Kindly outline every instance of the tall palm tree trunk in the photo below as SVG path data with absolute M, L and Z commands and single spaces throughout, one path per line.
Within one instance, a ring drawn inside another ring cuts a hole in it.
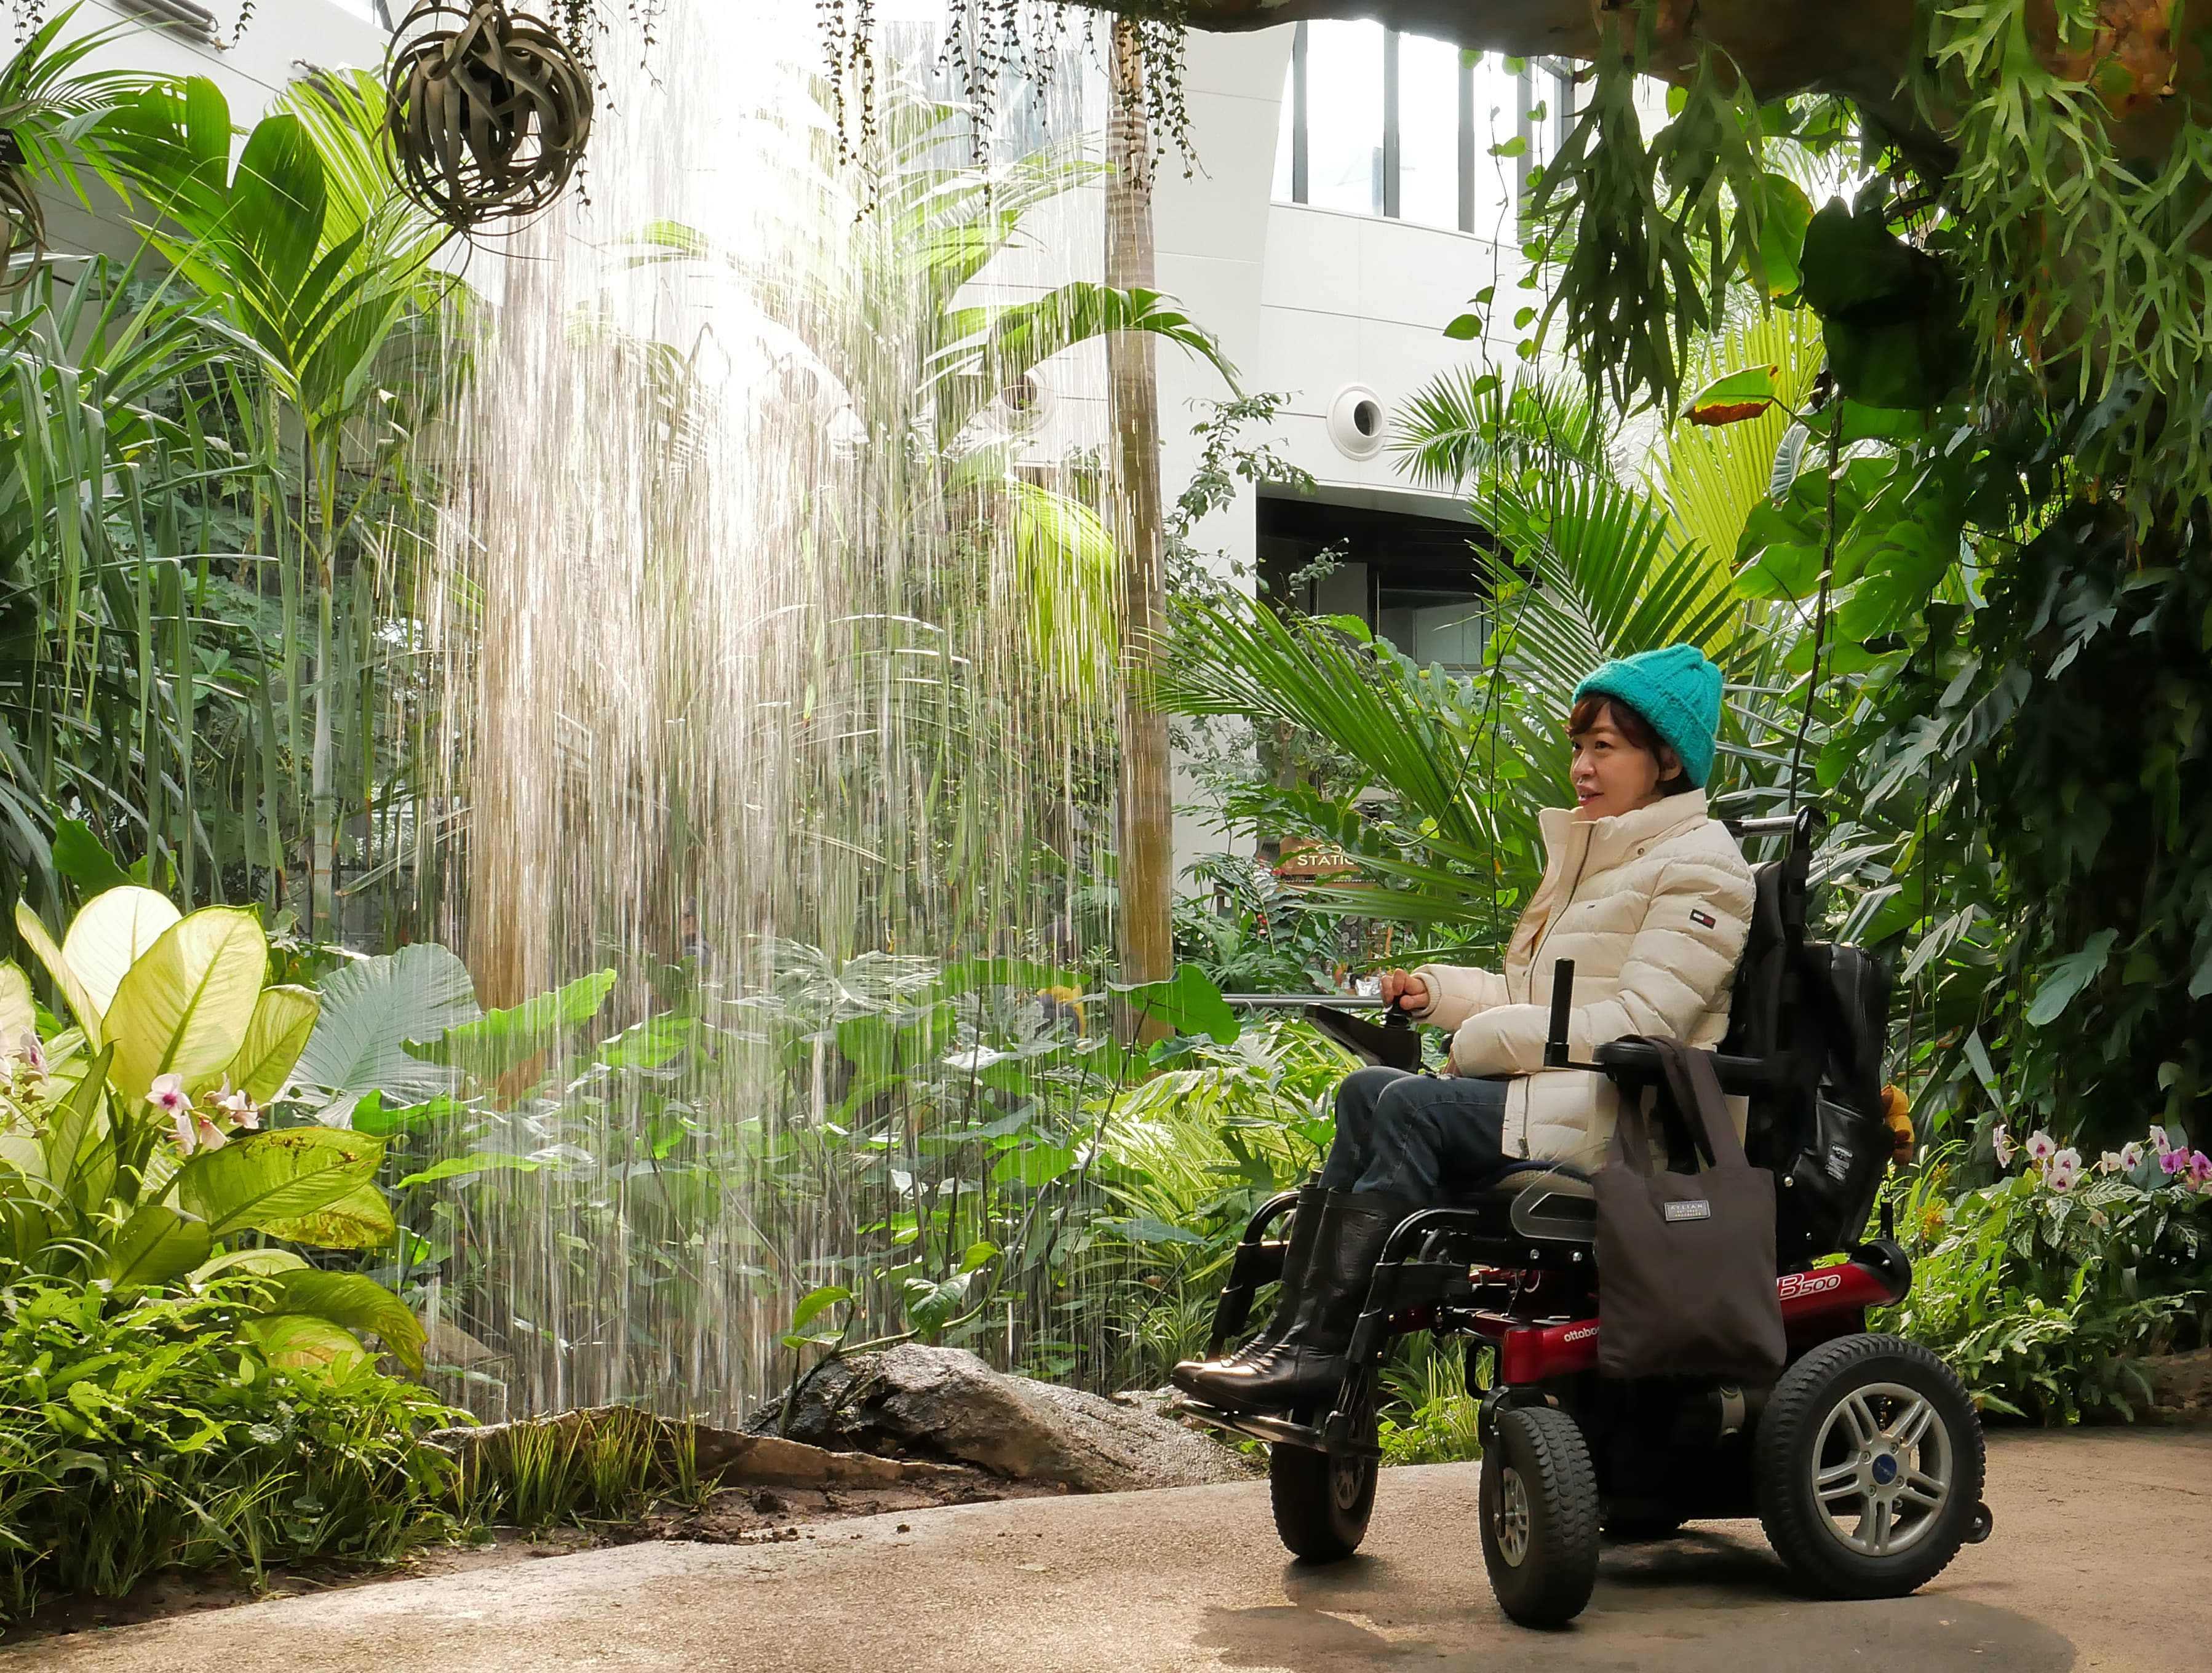
M 1119 788 L 1119 876 L 1121 965 L 1123 982 L 1159 981 L 1171 974 L 1173 954 L 1170 925 L 1173 872 L 1171 772 L 1167 720 L 1153 703 L 1153 678 L 1165 614 L 1158 396 L 1153 339 L 1147 332 L 1114 333 L 1107 342 L 1114 436 L 1116 547 L 1120 556 L 1123 620 Z M 1114 103 L 1108 138 L 1106 283 L 1122 289 L 1156 288 L 1151 192 L 1152 146 L 1144 106 L 1144 67 L 1136 29 L 1126 20 L 1115 24 L 1113 43 Z

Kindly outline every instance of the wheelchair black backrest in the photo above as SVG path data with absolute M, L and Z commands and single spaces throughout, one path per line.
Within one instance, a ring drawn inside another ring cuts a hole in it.
M 1840 1248 L 1862 1232 L 1887 1165 L 1890 1138 L 1881 1119 L 1881 1087 L 1891 991 L 1888 975 L 1879 961 L 1858 947 L 1808 940 L 1806 918 L 1810 829 L 1803 827 L 1787 857 L 1759 867 L 1750 932 L 1732 990 L 1729 1026 L 1722 1053 L 1773 1061 L 1782 1073 L 1751 1098 L 1745 1147 L 1752 1163 L 1771 1170 L 1777 1181 L 1778 1253 L 1788 1265 Z

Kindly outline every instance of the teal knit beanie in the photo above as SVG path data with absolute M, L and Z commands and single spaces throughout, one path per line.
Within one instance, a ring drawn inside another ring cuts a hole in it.
M 1720 672 L 1695 645 L 1679 643 L 1607 662 L 1583 680 L 1573 693 L 1577 703 L 1588 695 L 1601 695 L 1626 703 L 1644 719 L 1680 757 L 1691 784 L 1703 788 L 1711 772 L 1723 684 Z

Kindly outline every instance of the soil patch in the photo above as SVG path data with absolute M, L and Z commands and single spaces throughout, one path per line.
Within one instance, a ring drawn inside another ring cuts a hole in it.
M 694 1508 L 663 1500 L 634 1522 L 539 1530 L 492 1529 L 480 1542 L 428 1546 L 389 1566 L 326 1563 L 267 1568 L 258 1585 L 242 1572 L 172 1569 L 149 1577 L 120 1599 L 79 1596 L 54 1599 L 0 1640 L 9 1647 L 282 1597 L 405 1580 L 473 1573 L 586 1551 L 655 1541 L 736 1545 L 778 1544 L 836 1538 L 835 1524 L 848 1518 L 994 1500 L 1063 1496 L 1064 1486 L 1002 1479 L 975 1469 L 945 1468 L 926 1481 L 866 1487 L 742 1486 L 715 1490 Z

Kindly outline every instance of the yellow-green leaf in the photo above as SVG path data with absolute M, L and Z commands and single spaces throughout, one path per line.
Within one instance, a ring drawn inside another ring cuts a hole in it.
M 1714 427 L 1760 417 L 1779 399 L 1776 383 L 1780 369 L 1778 364 L 1747 368 L 1729 374 L 1711 384 L 1693 398 L 1682 415 L 1690 423 Z
M 391 1244 L 398 1232 L 386 1197 L 372 1179 L 353 1188 L 343 1196 L 310 1213 L 264 1223 L 262 1229 L 269 1234 L 311 1247 L 337 1250 L 371 1250 Z
M 257 1003 L 242 1045 L 224 1072 L 234 1089 L 245 1091 L 257 1104 L 267 1104 L 281 1091 L 317 1023 L 321 1002 L 314 992 L 300 987 L 279 986 L 264 989 Z
M 100 1025 L 103 1006 L 95 1003 L 37 916 L 25 902 L 18 901 L 14 917 L 19 937 L 36 954 L 58 987 L 83 1032 L 89 1048 L 96 1051 L 105 1042 Z
M 243 1044 L 260 995 L 268 958 L 265 936 L 255 915 L 241 909 L 208 907 L 172 925 L 125 974 L 102 1024 L 117 1052 L 110 1079 L 126 1113 L 137 1113 L 155 1077 L 174 1072 L 192 1092 L 215 1084 Z
M 207 1261 L 186 1275 L 193 1284 L 204 1284 L 216 1277 L 242 1275 L 269 1276 L 307 1267 L 304 1258 L 289 1250 L 264 1248 L 235 1250 Z
M 271 1366 L 290 1372 L 336 1378 L 369 1363 L 372 1356 L 354 1335 L 328 1321 L 305 1314 L 283 1314 L 249 1319 L 239 1326 L 240 1335 L 257 1343 Z
M 91 1001 L 104 1015 L 125 974 L 182 916 L 176 906 L 162 893 L 137 885 L 125 885 L 105 891 L 87 903 L 71 922 L 62 946 L 62 955 Z
M 356 1332 L 370 1332 L 416 1376 L 422 1373 L 425 1332 L 420 1321 L 391 1290 L 363 1275 L 297 1269 L 282 1275 L 270 1287 L 268 1315 L 295 1314 L 313 1317 Z
M 218 1238 L 246 1229 L 260 1229 L 283 1237 L 293 1234 L 278 1229 L 350 1198 L 359 1186 L 371 1183 L 383 1157 L 384 1141 L 366 1135 L 312 1125 L 254 1134 L 192 1156 L 178 1172 L 177 1198 L 185 1208 L 204 1217 Z

